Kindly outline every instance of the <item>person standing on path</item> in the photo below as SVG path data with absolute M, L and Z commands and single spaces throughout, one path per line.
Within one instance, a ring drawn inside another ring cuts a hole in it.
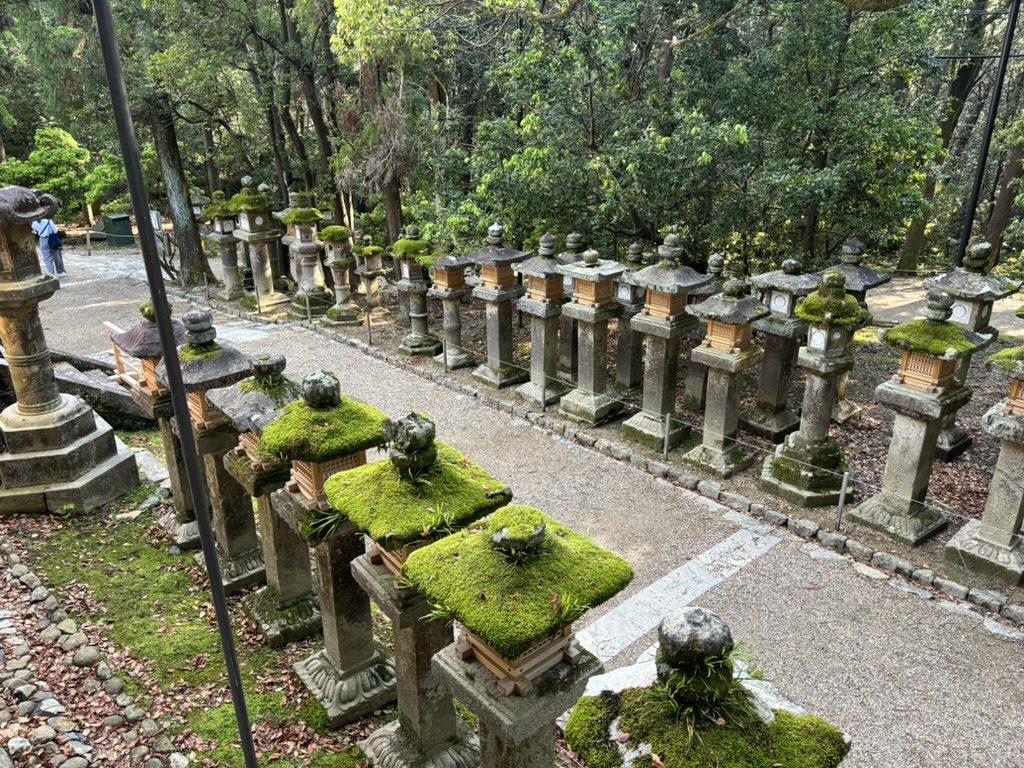
M 64 278 L 68 276 L 65 270 L 62 255 L 62 248 L 51 248 L 49 241 L 50 234 L 57 234 L 57 226 L 52 219 L 45 218 L 32 223 L 32 227 L 38 236 L 39 246 L 43 256 L 44 265 L 48 273 L 59 278 Z

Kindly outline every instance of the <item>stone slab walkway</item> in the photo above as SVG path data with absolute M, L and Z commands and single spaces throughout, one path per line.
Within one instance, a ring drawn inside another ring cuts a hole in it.
M 322 367 L 338 373 L 344 391 L 397 417 L 415 409 L 435 419 L 439 436 L 512 486 L 517 502 L 536 506 L 626 558 L 636 570 L 636 580 L 623 595 L 585 617 L 580 634 L 602 654 L 609 670 L 628 668 L 650 651 L 658 618 L 691 603 L 718 610 L 770 680 L 798 704 L 829 719 L 855 739 L 847 764 L 853 768 L 909 768 L 916 766 L 1015 768 L 1024 763 L 1024 745 L 1016 736 L 1023 721 L 1024 634 L 996 621 L 975 605 L 937 596 L 905 579 L 827 549 L 580 444 L 524 418 L 489 406 L 467 390 L 454 390 L 298 326 L 268 326 L 219 317 L 243 328 L 236 341 L 247 353 L 285 352 L 293 378 Z M 101 322 L 113 319 L 126 327 L 135 322 L 135 306 L 148 296 L 145 285 L 106 264 L 102 278 L 79 277 L 72 254 L 72 278 L 41 310 L 51 345 L 91 355 L 107 348 Z M 187 306 L 175 298 L 178 317 Z

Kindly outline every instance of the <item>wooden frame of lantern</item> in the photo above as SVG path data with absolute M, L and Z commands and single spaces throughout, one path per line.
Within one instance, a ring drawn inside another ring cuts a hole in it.
M 1004 413 L 1008 415 L 1020 416 L 1024 416 L 1024 381 L 1014 377 L 1011 382 L 1010 390 Z
M 540 277 L 532 275 L 526 275 L 527 293 L 527 298 L 546 303 L 560 302 L 565 298 L 564 287 L 564 282 L 561 275 L 555 275 L 548 277 Z
M 668 293 L 651 288 L 647 288 L 645 303 L 645 311 L 653 317 L 661 319 L 671 319 L 683 315 L 688 302 L 686 293 Z
M 376 565 L 384 565 L 395 577 L 400 577 L 402 568 L 409 555 L 416 550 L 432 542 L 424 541 L 411 544 L 396 550 L 387 550 L 372 539 L 367 549 L 367 557 L 370 563 Z
M 610 280 L 598 281 L 593 281 L 580 277 L 576 277 L 574 300 L 577 304 L 593 308 L 607 305 L 614 302 L 614 282 Z
M 465 265 L 448 268 L 443 268 L 439 266 L 435 266 L 433 276 L 433 286 L 435 290 L 448 292 L 452 292 L 462 290 L 467 287 L 465 277 Z
M 291 492 L 300 494 L 313 509 L 328 510 L 330 505 L 324 492 L 324 483 L 331 476 L 339 472 L 366 465 L 366 451 L 358 452 L 323 462 L 314 462 L 298 460 L 292 460 L 292 479 L 285 488 Z
M 497 678 L 497 685 L 503 695 L 508 696 L 514 694 L 524 696 L 529 692 L 535 679 L 562 661 L 570 665 L 574 664 L 581 652 L 571 625 L 566 625 L 553 634 L 541 640 L 514 660 L 506 660 L 479 636 L 463 626 L 457 625 L 459 634 L 455 645 L 455 654 L 461 661 L 476 659 Z
M 482 287 L 489 288 L 495 290 L 500 290 L 512 287 L 518 284 L 510 263 L 499 264 L 489 263 L 484 263 L 481 268 Z
M 750 349 L 752 345 L 752 324 L 730 324 L 717 320 L 709 319 L 707 331 L 703 345 L 713 349 L 722 351 L 732 354 L 738 354 Z
M 186 398 L 190 417 L 194 427 L 198 431 L 207 431 L 223 425 L 226 421 L 222 413 L 211 405 L 206 395 L 206 391 L 186 393 Z
M 414 259 L 408 258 L 399 258 L 400 278 L 407 281 L 425 281 L 427 277 L 426 270 L 419 262 Z
M 284 462 L 276 461 L 267 461 L 263 456 L 260 449 L 261 441 L 260 437 L 254 432 L 248 431 L 240 434 L 238 446 L 234 449 L 236 455 L 240 456 L 244 455 L 249 461 L 254 471 L 259 472 L 269 472 L 282 464 Z
M 932 393 L 940 393 L 950 387 L 957 386 L 956 373 L 959 363 L 958 359 L 945 359 L 904 349 L 898 373 L 894 378 L 895 382 L 903 384 Z

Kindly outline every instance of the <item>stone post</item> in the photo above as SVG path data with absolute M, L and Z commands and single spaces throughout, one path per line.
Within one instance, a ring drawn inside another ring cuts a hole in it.
M 362 262 L 357 268 L 357 273 L 366 292 L 368 313 L 372 315 L 388 314 L 388 310 L 381 306 L 381 302 L 378 279 L 384 273 L 382 256 L 383 248 L 368 243 L 362 250 Z
M 616 385 L 625 391 L 635 390 L 643 383 L 643 335 L 632 326 L 631 320 L 642 311 L 645 299 L 645 289 L 621 279 L 616 283 L 616 300 L 623 306 L 623 311 L 618 320 L 616 342 Z M 626 266 L 630 273 L 644 268 L 644 248 L 642 243 L 634 242 L 628 248 Z
M 301 320 L 319 318 L 326 314 L 331 304 L 333 297 L 326 287 L 320 257 L 322 246 L 316 237 L 314 224 L 300 222 L 295 218 L 306 210 L 311 211 L 315 209 L 298 209 L 290 214 L 289 220 L 295 222 L 296 235 L 289 248 L 291 255 L 301 263 L 301 276 L 298 288 L 289 306 L 288 315 L 290 319 Z
M 218 298 L 223 301 L 233 301 L 241 298 L 244 294 L 238 263 L 238 238 L 234 236 L 234 215 L 227 204 L 225 192 L 218 190 L 213 193 L 213 204 L 203 211 L 203 216 L 212 222 L 213 230 L 208 236 L 218 245 L 222 267 L 224 286 Z
M 566 301 L 563 290 L 564 284 L 562 274 L 558 271 L 559 263 L 554 256 L 556 242 L 554 236 L 547 232 L 540 240 L 538 256 L 519 263 L 514 270 L 527 278 L 527 295 L 519 301 L 519 310 L 531 316 L 531 358 L 530 381 L 516 389 L 518 393 L 528 404 L 541 408 L 558 402 L 568 387 L 556 378 L 558 353 L 558 330 L 563 305 Z
M 685 377 L 684 402 L 686 407 L 695 411 L 702 412 L 706 404 L 707 383 L 708 375 L 707 366 L 695 360 L 691 356 L 687 363 Z M 691 290 L 687 295 L 687 303 L 695 305 L 721 293 L 724 282 L 722 275 L 725 269 L 725 259 L 718 253 L 711 255 L 708 260 L 708 275 L 712 278 L 710 282 Z M 704 338 L 706 329 L 702 324 L 686 335 L 698 345 Z
M 559 348 L 557 366 L 557 376 L 567 383 L 575 383 L 578 369 L 578 323 L 576 319 L 563 314 L 559 318 Z M 580 262 L 584 248 L 581 233 L 573 232 L 566 236 L 566 250 L 556 256 L 557 261 L 563 266 Z M 573 279 L 566 274 L 563 281 L 563 295 L 568 301 L 572 301 L 574 294 Z
M 753 464 L 754 454 L 737 443 L 741 378 L 743 372 L 759 362 L 763 352 L 752 344 L 753 323 L 770 311 L 748 294 L 749 288 L 742 280 L 728 280 L 723 289 L 723 293 L 697 305 L 689 305 L 686 311 L 708 323 L 707 336 L 702 345 L 690 353 L 708 368 L 708 400 L 705 410 L 703 442 L 683 457 L 687 462 L 711 471 L 720 477 L 727 478 Z
M 643 312 L 632 319 L 632 328 L 645 335 L 645 356 L 642 410 L 623 423 L 623 436 L 655 449 L 662 449 L 665 439 L 665 415 L 674 413 L 681 336 L 697 328 L 698 322 L 694 315 L 685 313 L 687 292 L 707 283 L 711 279 L 678 262 L 683 250 L 676 234 L 669 234 L 659 249 L 660 263 L 623 276 L 622 281 L 645 288 L 646 304 Z M 685 440 L 690 431 L 688 426 L 676 420 L 670 424 L 668 440 L 670 449 Z
M 495 223 L 489 228 L 487 243 L 481 250 L 466 257 L 482 268 L 482 284 L 472 290 L 473 297 L 486 301 L 487 361 L 474 370 L 472 377 L 480 384 L 496 389 L 500 389 L 526 381 L 529 372 L 513 364 L 513 349 L 512 302 L 525 294 L 526 288 L 517 284 L 511 266 L 526 259 L 530 254 L 504 246 L 504 229 Z
M 799 430 L 789 435 L 764 462 L 760 486 L 799 506 L 808 507 L 827 506 L 839 503 L 846 462 L 839 442 L 828 433 L 838 389 L 838 377 L 852 368 L 854 360 L 851 348 L 853 329 L 869 321 L 871 316 L 845 289 L 845 278 L 839 272 L 826 272 L 818 291 L 811 294 L 796 308 L 796 318 L 809 324 L 807 345 L 799 349 L 798 364 L 805 372 L 805 389 Z
M 117 442 L 113 431 L 82 399 L 59 393 L 39 313 L 39 305 L 61 287 L 55 278 L 41 273 L 31 228 L 32 221 L 54 216 L 58 206 L 54 197 L 16 186 L 0 188 L 0 335 L 16 401 L 0 413 L 0 435 L 6 450 L 0 454 L 0 514 L 77 510 L 86 511 L 107 502 L 139 482 L 134 454 Z
M 1000 331 L 991 325 L 992 303 L 1013 294 L 1017 289 L 1006 277 L 988 273 L 987 268 L 992 248 L 991 243 L 983 242 L 972 245 L 965 256 L 964 265 L 940 276 L 927 279 L 924 283 L 926 288 L 943 290 L 955 297 L 950 321 L 979 336 L 976 352 L 985 349 L 998 337 Z M 940 431 L 935 456 L 942 461 L 951 461 L 970 448 L 974 439 L 961 427 L 956 424 L 956 411 L 945 415 Z M 967 351 L 960 360 L 957 383 L 961 386 L 965 385 L 974 352 Z
M 465 282 L 465 269 L 473 264 L 468 259 L 445 256 L 439 259 L 434 266 L 434 284 L 428 291 L 428 297 L 441 300 L 443 309 L 443 328 L 445 335 L 445 343 L 441 353 L 433 358 L 435 363 L 450 370 L 472 366 L 475 362 L 473 355 L 462 346 L 461 300 L 472 292 Z
M 256 503 L 258 524 L 266 573 L 267 585 L 245 596 L 242 601 L 243 609 L 258 625 L 268 646 L 275 648 L 322 631 L 318 599 L 313 591 L 309 552 L 306 543 L 272 508 L 270 495 L 287 482 L 290 474 L 287 462 L 270 460 L 261 453 L 260 438 L 264 427 L 278 417 L 285 406 L 299 397 L 300 386 L 283 375 L 287 360 L 281 354 L 253 360 L 253 377 L 228 387 L 211 390 L 207 398 L 234 426 L 240 437 L 237 446 L 224 454 L 223 461 L 226 470 L 245 490 Z
M 239 226 L 234 233 L 249 249 L 254 288 L 258 295 L 258 302 L 260 307 L 274 306 L 288 301 L 288 296 L 275 292 L 272 268 L 272 252 L 281 236 L 280 231 L 273 229 L 269 211 L 270 200 L 264 195 L 256 194 L 248 187 L 233 197 L 230 204 L 237 212 Z
M 290 223 L 285 220 L 295 209 L 309 207 L 310 196 L 304 193 L 296 192 L 288 192 L 288 205 L 280 211 L 273 212 L 271 216 L 286 225 L 286 231 L 280 238 L 280 246 L 289 256 L 289 263 L 288 270 L 296 286 L 300 283 L 302 269 L 301 254 L 297 254 L 291 251 L 291 246 L 296 237 L 296 228 L 294 222 Z
M 795 313 L 797 301 L 817 289 L 820 283 L 820 275 L 802 275 L 800 261 L 788 259 L 782 263 L 782 269 L 753 277 L 751 281 L 761 292 L 761 301 L 771 310 L 769 315 L 755 322 L 754 328 L 764 335 L 764 355 L 758 382 L 757 406 L 741 414 L 741 423 L 748 431 L 777 443 L 799 427 L 800 417 L 788 409 L 788 400 L 792 387 L 799 345 L 807 331 L 807 323 L 799 319 Z
M 574 280 L 574 300 L 563 307 L 562 312 L 578 322 L 579 367 L 577 388 L 563 396 L 559 405 L 559 413 L 572 421 L 594 427 L 614 417 L 623 409 L 623 403 L 608 392 L 607 381 L 607 348 L 609 320 L 621 313 L 622 307 L 614 301 L 614 280 L 626 270 L 623 265 L 611 260 L 601 260 L 595 250 L 584 251 L 582 262 L 559 267 L 560 273 Z
M 207 397 L 208 390 L 233 384 L 249 376 L 251 372 L 251 360 L 235 347 L 215 343 L 216 331 L 209 311 L 192 310 L 183 317 L 187 341 L 178 351 L 189 410 L 187 416 L 191 420 L 197 449 L 203 460 L 223 585 L 226 592 L 232 594 L 255 586 L 265 581 L 265 569 L 251 508 L 251 500 L 245 490 L 225 469 L 222 457 L 238 443 L 238 434 L 219 412 L 212 408 Z M 165 362 L 161 362 L 155 373 L 162 386 L 167 387 Z M 172 421 L 172 429 L 180 435 L 177 420 L 187 415 L 178 413 Z M 204 565 L 203 553 L 197 553 L 196 560 L 200 567 Z
M 1012 381 L 1009 396 L 989 410 L 982 419 L 987 432 L 1002 441 L 982 520 L 968 520 L 944 547 L 947 561 L 964 565 L 980 573 L 997 578 L 1011 585 L 1020 584 L 1024 575 L 1024 538 L 1021 533 L 1024 522 L 1024 485 L 1020 479 L 1024 473 L 1024 356 L 1024 346 L 1005 350 L 989 358 L 987 367 L 1007 373 Z
M 899 373 L 891 380 L 880 385 L 875 392 L 877 401 L 892 408 L 896 413 L 880 494 L 868 499 L 849 512 L 850 519 L 881 531 L 911 546 L 916 545 L 943 529 L 949 521 L 939 511 L 926 505 L 925 500 L 941 422 L 946 415 L 957 410 L 969 400 L 971 391 L 957 383 L 956 370 L 962 352 L 976 348 L 971 333 L 947 322 L 955 300 L 952 295 L 933 289 L 929 294 L 924 321 L 917 321 L 888 329 L 883 338 L 904 350 Z
M 443 345 L 439 340 L 429 334 L 427 303 L 426 299 L 428 290 L 426 265 L 434 261 L 429 243 L 421 239 L 418 227 L 408 227 L 405 239 L 396 242 L 393 248 L 400 279 L 397 286 L 400 293 L 406 295 L 405 305 L 411 332 L 402 339 L 398 349 L 400 353 L 409 357 L 426 356 L 434 356 L 440 353 Z
M 343 226 L 330 226 L 320 232 L 320 239 L 324 244 L 327 254 L 327 265 L 331 270 L 334 284 L 335 304 L 327 310 L 325 317 L 321 319 L 321 324 L 329 326 L 344 326 L 361 324 L 364 320 L 361 310 L 351 299 L 350 273 L 356 262 L 352 255 L 349 241 L 350 231 Z

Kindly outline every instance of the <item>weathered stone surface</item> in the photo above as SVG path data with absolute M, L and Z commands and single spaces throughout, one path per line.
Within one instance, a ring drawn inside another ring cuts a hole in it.
M 899 574 L 905 576 L 910 577 L 916 568 L 915 564 L 905 558 L 890 553 L 878 551 L 873 556 L 871 561 L 873 565 Z
M 708 658 L 719 658 L 733 651 L 733 641 L 728 624 L 715 612 L 697 607 L 689 607 L 676 615 L 663 620 L 659 626 L 658 675 L 664 682 L 675 670 L 690 671 L 700 669 Z
M 832 531 L 827 531 L 819 529 L 815 536 L 822 545 L 841 553 L 846 547 L 848 537 L 840 533 Z
M 1006 604 L 1001 607 L 999 614 L 1018 624 L 1024 624 L 1024 605 L 1016 604 Z
M 789 518 L 788 527 L 795 535 L 805 538 L 814 538 L 819 530 L 820 526 L 813 521 L 806 520 L 795 518 Z
M 846 550 L 856 559 L 863 562 L 871 562 L 875 553 L 874 549 L 855 540 L 849 539 L 846 543 Z
M 1006 596 L 993 590 L 985 589 L 971 588 L 968 595 L 969 601 L 978 605 L 994 613 L 999 613 L 1002 607 L 1007 601 Z
M 969 591 L 968 587 L 950 580 L 939 578 L 935 578 L 933 582 L 934 587 L 941 592 L 955 598 L 966 599 L 968 595 Z
M 98 649 L 92 646 L 86 645 L 78 650 L 73 657 L 73 664 L 78 667 L 90 667 L 101 659 Z
M 51 727 L 47 725 L 41 725 L 31 730 L 28 735 L 28 740 L 34 745 L 39 745 L 48 742 L 53 741 L 57 735 L 55 730 Z
M 782 526 L 786 526 L 791 518 L 775 510 L 765 510 L 763 516 L 766 521 L 775 525 Z

